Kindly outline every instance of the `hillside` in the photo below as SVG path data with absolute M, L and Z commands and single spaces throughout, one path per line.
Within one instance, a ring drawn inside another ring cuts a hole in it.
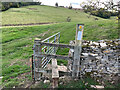
M 68 16 L 70 17 L 72 22 L 76 22 L 87 21 L 95 20 L 94 19 L 95 16 L 91 16 L 91 18 L 87 18 L 88 15 L 85 13 L 79 10 L 73 10 L 65 8 L 57 7 L 59 8 L 47 6 L 25 6 L 27 7 L 16 8 L 12 8 L 6 11 L 2 12 L 2 25 L 9 24 L 22 24 L 37 23 L 58 22 L 67 22 L 67 18 Z M 99 18 L 97 19 L 104 20 L 100 18 Z
M 87 18 L 87 14 L 81 11 L 77 10 L 78 11 L 62 8 L 58 8 L 47 6 L 25 6 L 27 7 L 17 8 L 12 8 L 7 11 L 3 12 L 2 13 L 2 19 L 3 17 L 2 23 L 3 25 L 8 24 L 23 24 L 34 23 L 53 22 L 59 22 L 56 24 L 46 25 L 34 26 L 14 27 L 3 27 L 2 30 L 2 57 L 3 55 L 2 64 L 2 71 L 3 81 L 2 85 L 6 87 L 12 87 L 16 86 L 25 87 L 24 84 L 29 83 L 32 81 L 31 74 L 31 67 L 30 69 L 31 64 L 29 60 L 31 56 L 33 53 L 32 49 L 35 38 L 45 39 L 46 38 L 58 32 L 60 32 L 61 37 L 60 38 L 60 43 L 63 43 L 68 44 L 70 40 L 74 40 L 75 36 L 76 24 L 81 23 L 85 24 L 84 32 L 83 36 L 83 40 L 90 40 L 95 41 L 105 39 L 115 39 L 119 38 L 118 35 L 118 28 L 117 30 L 118 25 L 117 25 L 115 20 L 114 17 L 110 19 L 106 19 L 98 18 L 100 20 L 94 20 L 94 16 L 89 17 L 91 18 Z M 69 50 L 68 49 L 66 50 L 61 50 L 57 52 L 64 55 L 67 55 Z M 70 16 L 72 20 L 71 22 L 66 22 L 66 17 Z M 58 64 L 60 64 L 60 62 L 64 63 L 66 66 L 67 62 L 66 61 L 60 60 L 59 59 Z

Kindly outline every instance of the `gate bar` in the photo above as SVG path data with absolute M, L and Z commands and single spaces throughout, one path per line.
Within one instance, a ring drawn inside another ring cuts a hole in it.
M 47 46 L 56 47 L 67 48 L 74 49 L 74 46 L 69 45 L 65 44 L 61 44 L 51 43 L 38 41 L 35 41 L 35 45 L 41 45 L 45 46 L 43 45 Z
M 40 55 L 35 55 L 35 57 L 45 57 L 58 59 L 71 60 L 73 60 L 73 57 L 71 57 L 60 55 L 56 55 L 44 54 L 38 54 Z

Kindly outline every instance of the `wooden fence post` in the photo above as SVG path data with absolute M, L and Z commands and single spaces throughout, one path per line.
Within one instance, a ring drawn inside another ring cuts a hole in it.
M 34 66 L 36 66 L 34 70 L 35 70 L 35 76 L 36 80 L 40 80 L 42 75 L 41 71 L 42 69 L 41 70 L 42 66 L 42 63 L 41 65 L 42 61 L 42 57 L 37 57 L 36 56 L 37 60 L 38 61 L 34 60 L 35 61 L 37 65 Z M 36 45 L 36 42 L 35 45 L 35 54 L 42 54 L 42 46 L 40 45 Z M 40 41 L 41 43 L 41 40 L 39 39 L 34 39 Z
M 53 88 L 57 88 L 58 86 L 59 74 L 58 70 L 57 61 L 56 59 L 52 59 L 52 78 L 53 82 L 52 85 Z
M 75 43 L 74 52 L 74 59 L 73 64 L 72 77 L 74 78 L 78 78 L 80 71 L 80 56 L 81 50 L 82 38 L 84 26 L 84 24 L 77 24 L 76 29 Z

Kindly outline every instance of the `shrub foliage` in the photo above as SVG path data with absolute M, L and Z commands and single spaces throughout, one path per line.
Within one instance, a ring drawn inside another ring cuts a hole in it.
M 2 5 L 1 11 L 5 11 L 9 9 L 10 8 L 18 8 L 22 6 L 35 5 L 40 5 L 42 3 L 40 2 L 3 2 L 1 3 Z
M 107 19 L 111 17 L 109 16 L 117 16 L 118 14 L 118 12 L 112 12 L 107 10 L 103 8 L 98 8 L 100 9 L 93 7 L 95 6 L 91 6 L 85 5 L 83 8 L 84 12 L 86 13 L 90 12 L 91 15 L 93 15 Z

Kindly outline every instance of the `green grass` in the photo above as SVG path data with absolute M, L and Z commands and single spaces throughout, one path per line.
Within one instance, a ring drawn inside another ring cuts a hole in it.
M 51 84 L 49 83 L 43 83 L 42 81 L 40 82 L 36 85 L 33 85 L 29 88 L 38 88 L 39 89 L 44 88 L 48 89 L 46 88 L 51 88 Z
M 97 83 L 93 78 L 92 80 L 89 76 L 88 78 L 86 78 L 82 80 L 83 79 L 79 80 L 71 80 L 73 79 L 70 80 L 66 78 L 63 80 L 60 79 L 58 83 L 58 89 L 67 88 L 76 88 L 85 90 L 85 88 L 91 88 L 90 85 L 99 85 L 99 83 Z M 43 83 L 42 81 L 38 83 L 39 84 L 33 85 L 30 87 L 32 88 L 51 88 L 51 87 L 50 83 Z M 64 84 L 59 84 L 62 82 Z M 86 85 L 86 83 L 87 83 L 87 84 Z
M 29 62 L 28 60 L 31 56 L 33 53 L 32 48 L 34 41 L 35 38 L 39 38 L 43 39 L 56 33 L 60 31 L 61 33 L 60 42 L 63 43 L 68 44 L 70 40 L 74 40 L 75 38 L 75 27 L 77 23 L 78 22 L 74 23 L 73 22 L 69 23 L 65 23 L 50 25 L 39 26 L 23 27 L 3 28 L 3 37 L 4 37 L 2 41 L 3 49 L 2 55 L 3 55 L 3 74 L 4 78 L 3 81 L 5 80 L 9 80 L 9 76 L 10 77 L 13 75 L 15 77 L 19 75 L 19 71 L 20 72 L 24 73 L 25 69 L 30 70 L 28 65 L 25 64 L 26 61 Z M 85 29 L 83 37 L 83 40 L 92 40 L 109 39 L 113 39 L 118 38 L 118 36 L 115 27 L 116 29 L 116 24 L 111 21 L 108 20 L 108 23 L 106 23 L 104 22 L 104 25 L 101 26 L 101 22 L 103 22 L 103 21 L 99 21 L 95 23 L 86 22 L 85 25 Z M 69 55 L 68 54 L 69 49 L 59 49 L 59 53 L 58 51 L 57 54 L 65 55 Z M 63 63 L 65 66 L 67 63 L 67 61 L 59 60 L 58 59 L 58 64 Z M 42 33 L 49 31 L 47 30 L 51 30 L 46 35 L 42 37 L 41 34 Z M 14 30 L 16 33 L 16 35 L 12 34 L 13 32 Z M 17 63 L 18 67 L 19 68 L 14 68 L 16 65 Z M 12 74 L 8 73 L 12 70 L 11 69 L 13 70 Z M 106 28 L 103 30 L 101 30 L 101 27 Z M 12 66 L 9 65 L 15 62 Z M 113 25 L 111 27 L 107 26 L 109 25 Z M 23 66 L 18 66 L 20 65 L 25 65 Z M 96 28 L 91 28 L 94 27 Z M 10 39 L 9 37 L 10 35 Z M 5 71 L 5 75 L 4 73 Z M 12 38 L 14 39 L 11 39 Z
M 45 39 L 46 38 L 58 32 L 60 32 L 61 37 L 60 38 L 60 43 L 69 44 L 70 40 L 75 40 L 76 24 L 81 23 L 85 24 L 84 32 L 83 36 L 83 40 L 95 40 L 93 41 L 104 39 L 114 39 L 119 38 L 118 36 L 118 32 L 117 25 L 114 19 L 112 18 L 107 20 L 99 18 L 98 22 L 93 19 L 93 15 L 89 20 L 86 16 L 86 14 L 80 11 L 76 11 L 78 12 L 77 14 L 75 10 L 71 10 L 63 8 L 57 8 L 45 6 L 26 6 L 28 7 L 16 8 L 12 8 L 4 12 L 2 12 L 3 16 L 3 24 L 13 24 L 22 23 L 26 23 L 49 22 L 64 22 L 62 23 L 50 25 L 47 25 L 23 27 L 17 27 L 5 28 L 7 27 L 2 28 L 2 65 L 3 71 L 2 69 L 3 82 L 3 86 L 9 87 L 13 87 L 16 79 L 20 74 L 28 72 L 31 70 L 29 65 L 28 64 L 32 54 L 33 54 L 32 47 L 34 43 L 35 38 Z M 57 54 L 62 55 L 68 55 L 68 53 L 69 49 L 65 48 L 67 49 L 59 49 L 59 52 L 58 50 Z M 72 22 L 69 22 L 69 23 L 65 21 L 68 15 L 72 18 Z M 62 64 L 66 65 L 67 63 L 67 61 L 62 60 L 58 60 L 58 64 L 64 63 Z M 26 9 L 28 8 L 37 8 L 37 11 Z M 16 86 L 22 81 L 17 80 L 15 84 Z M 43 37 L 43 33 L 47 33 L 44 35 Z M 27 77 L 30 79 L 30 76 Z M 13 17 L 14 14 L 14 19 Z
M 90 85 L 100 85 L 94 79 L 91 79 L 90 77 L 85 78 L 84 80 L 77 80 L 77 81 L 72 80 L 70 81 L 68 80 L 68 81 L 66 80 L 63 85 L 59 85 L 59 87 L 58 88 L 81 88 L 81 89 L 83 88 L 83 90 L 86 88 L 91 88 Z M 86 83 L 87 83 L 87 84 Z M 86 85 L 85 85 L 86 84 Z
M 87 21 L 94 20 L 94 17 L 96 16 L 91 16 L 91 18 L 87 18 L 87 14 L 83 12 L 82 12 L 79 10 L 72 10 L 64 8 L 58 7 L 58 8 L 47 6 L 43 6 L 34 5 L 30 6 L 27 6 L 19 8 L 10 8 L 9 10 L 2 12 L 2 23 L 3 25 L 8 24 L 20 24 L 35 23 L 51 22 L 67 22 L 66 20 L 69 15 L 70 17 L 72 21 L 73 22 L 77 22 L 75 21 L 79 22 L 87 20 Z M 34 9 L 29 9 L 29 8 L 33 8 Z M 102 19 L 100 18 L 99 18 L 100 20 Z

